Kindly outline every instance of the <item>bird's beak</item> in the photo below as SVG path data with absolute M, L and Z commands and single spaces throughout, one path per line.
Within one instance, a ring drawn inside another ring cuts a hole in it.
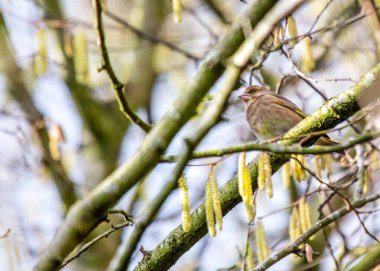
M 238 97 L 238 98 L 245 102 L 246 102 L 250 99 L 250 95 L 248 94 L 243 94 Z

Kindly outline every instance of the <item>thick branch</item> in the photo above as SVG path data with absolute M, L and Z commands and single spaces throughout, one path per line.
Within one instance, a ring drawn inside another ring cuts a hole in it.
M 128 240 L 123 246 L 123 250 L 117 257 L 114 263 L 109 270 L 116 271 L 125 270 L 136 247 L 141 237 L 145 230 L 154 219 L 160 208 L 166 199 L 175 188 L 177 188 L 177 182 L 191 157 L 191 153 L 213 126 L 219 121 L 229 97 L 239 78 L 239 72 L 230 77 L 227 82 L 218 93 L 214 102 L 207 110 L 200 121 L 199 126 L 195 130 L 190 132 L 190 135 L 185 137 L 184 144 L 184 148 L 181 152 L 176 166 L 170 175 L 169 180 L 165 181 L 166 185 L 151 206 L 144 212 L 145 216 L 141 223 L 135 229 Z

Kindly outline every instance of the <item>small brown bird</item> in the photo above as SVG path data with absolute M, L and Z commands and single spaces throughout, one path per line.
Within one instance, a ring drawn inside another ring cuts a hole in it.
M 291 101 L 271 91 L 269 88 L 261 86 L 249 86 L 239 98 L 245 102 L 246 119 L 256 137 L 262 140 L 272 139 L 282 135 L 288 131 L 307 116 L 306 114 Z M 318 139 L 317 145 L 330 145 L 337 144 L 339 143 L 329 139 L 326 134 Z

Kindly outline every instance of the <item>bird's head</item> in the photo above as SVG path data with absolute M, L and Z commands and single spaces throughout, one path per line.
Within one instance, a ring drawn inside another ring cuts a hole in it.
M 264 92 L 270 91 L 267 87 L 255 85 L 251 86 L 248 86 L 250 87 L 246 88 L 242 95 L 239 96 L 239 100 L 240 99 L 246 103 L 254 100 Z

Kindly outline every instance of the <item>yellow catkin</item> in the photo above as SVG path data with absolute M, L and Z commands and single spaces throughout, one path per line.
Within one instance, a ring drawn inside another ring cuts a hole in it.
M 42 75 L 47 73 L 48 66 L 47 57 L 47 47 L 46 30 L 44 29 L 38 29 L 36 33 L 36 37 L 38 46 L 37 51 L 38 49 L 38 55 L 35 62 L 35 66 L 36 74 L 38 75 Z
M 64 139 L 63 131 L 62 130 L 59 125 L 58 125 L 55 124 L 50 127 L 48 132 L 49 138 L 49 147 L 50 153 L 53 159 L 57 161 L 61 159 L 61 157 L 59 147 L 59 143 L 63 141 Z
M 307 229 L 309 230 L 312 226 L 311 209 L 309 203 L 305 201 L 304 207 L 305 209 L 306 225 Z
M 218 230 L 221 231 L 222 229 L 222 218 L 223 218 L 221 206 L 220 197 L 217 181 L 214 169 L 212 166 L 209 177 L 209 181 L 211 186 L 211 191 L 213 204 L 213 208 L 215 215 L 216 222 L 218 226 Z
M 305 37 L 303 40 L 303 45 L 304 49 L 303 53 L 302 66 L 304 72 L 308 74 L 309 73 L 314 69 L 316 64 L 312 48 L 312 43 L 310 37 Z
M 260 153 L 263 157 L 264 171 L 265 181 L 267 196 L 270 198 L 274 197 L 273 196 L 273 189 L 271 177 L 272 173 L 272 167 L 271 169 L 270 159 L 268 153 L 264 152 Z
M 252 271 L 254 270 L 254 261 L 252 245 L 250 241 L 248 240 L 247 246 L 246 261 L 246 268 L 243 270 Z
M 253 202 L 253 204 L 247 201 L 243 203 L 245 203 L 245 205 L 246 215 L 248 223 L 253 223 L 251 222 L 255 219 L 256 213 L 255 205 Z
M 290 48 L 294 48 L 295 45 L 297 41 L 295 38 L 298 36 L 296 23 L 293 17 L 291 16 L 289 16 L 287 20 L 287 28 L 290 40 L 289 45 Z
M 239 193 L 243 200 L 244 202 L 245 198 L 244 191 L 245 191 L 244 186 L 244 180 L 246 176 L 245 169 L 246 171 L 245 159 L 246 155 L 245 152 L 243 152 L 239 154 L 238 163 L 238 187 Z
M 315 173 L 318 179 L 322 179 L 321 166 L 321 157 L 319 155 L 315 155 L 314 158 Z
M 252 189 L 251 182 L 244 184 L 246 199 L 244 200 L 246 209 L 246 214 L 248 223 L 251 223 L 254 219 L 256 214 L 254 196 L 253 198 L 253 193 Z
M 206 183 L 205 194 L 205 207 L 206 217 L 209 235 L 213 237 L 216 235 L 215 222 L 212 197 L 211 187 L 211 183 L 209 182 Z
M 253 220 L 255 216 L 254 202 L 253 195 L 251 177 L 248 169 L 245 164 L 245 158 L 246 156 L 244 152 L 240 153 L 238 161 L 238 189 L 244 203 L 245 203 L 247 219 L 250 224 Z
M 368 166 L 365 170 L 363 178 L 363 193 L 367 193 L 368 191 L 368 184 L 372 177 L 371 174 L 370 169 Z
M 172 4 L 174 20 L 175 23 L 180 23 L 182 20 L 182 16 L 181 12 L 182 14 L 181 7 L 181 1 L 179 0 L 172 0 Z
M 256 242 L 256 246 L 258 257 L 258 262 L 261 263 L 265 261 L 269 256 L 269 252 L 268 245 L 264 228 L 262 223 L 260 222 L 258 222 L 256 226 L 255 232 Z
M 191 221 L 190 208 L 189 199 L 188 188 L 186 180 L 184 176 L 182 175 L 178 181 L 178 184 L 180 192 L 180 196 L 182 207 L 182 228 L 184 232 L 189 232 L 191 228 Z
M 322 171 L 326 170 L 326 162 L 325 155 L 320 155 L 321 169 Z
M 281 35 L 281 25 L 279 25 L 275 27 L 274 31 L 273 35 L 274 33 L 274 38 L 273 43 L 275 47 L 277 47 L 281 46 L 282 42 Z
M 301 181 L 300 168 L 299 164 L 296 159 L 292 159 L 290 160 L 293 176 L 293 178 L 298 182 L 300 182 Z M 294 155 L 291 156 L 294 158 L 296 158 L 296 156 Z
M 301 181 L 304 180 L 306 180 L 306 172 L 304 168 L 305 164 L 305 160 L 304 155 L 300 154 L 299 155 L 298 153 L 297 158 L 299 162 L 300 163 L 297 163 L 300 169 L 300 177 Z
M 54 140 L 49 140 L 49 148 L 52 159 L 57 161 L 60 160 L 60 153 L 58 143 L 60 143 Z
M 257 184 L 258 182 L 258 188 L 262 190 L 265 189 L 265 169 L 266 157 L 264 152 L 260 152 L 259 154 L 258 165 L 258 175 L 257 180 L 258 178 Z
M 86 36 L 84 32 L 78 32 L 74 37 L 74 62 L 77 76 L 79 81 L 83 83 L 87 82 L 88 74 L 88 52 L 87 41 Z
M 69 57 L 72 57 L 73 55 L 73 36 L 71 32 L 70 31 L 66 31 L 64 34 L 64 50 L 65 54 Z
M 371 164 L 371 168 L 374 170 L 377 170 L 379 167 L 379 152 L 375 150 L 373 150 L 370 157 Z
M 281 175 L 283 182 L 284 187 L 287 189 L 289 189 L 291 185 L 291 172 L 290 163 L 288 162 L 282 166 Z
M 306 232 L 309 228 L 308 226 L 311 225 L 310 218 L 310 210 L 308 215 L 305 198 L 303 197 L 302 197 L 299 203 L 299 214 L 300 222 L 302 233 Z
M 325 154 L 322 156 L 322 160 L 323 159 L 325 164 L 325 168 L 329 177 L 330 176 L 332 175 L 332 158 L 331 154 Z
M 290 239 L 292 242 L 296 240 L 300 234 L 301 232 L 299 219 L 299 215 L 298 208 L 296 207 L 294 207 L 292 211 L 292 212 L 289 225 L 289 233 Z
M 285 35 L 285 29 L 283 25 L 281 24 L 280 23 L 280 28 L 279 33 L 280 31 L 280 36 L 281 42 L 283 42 Z

